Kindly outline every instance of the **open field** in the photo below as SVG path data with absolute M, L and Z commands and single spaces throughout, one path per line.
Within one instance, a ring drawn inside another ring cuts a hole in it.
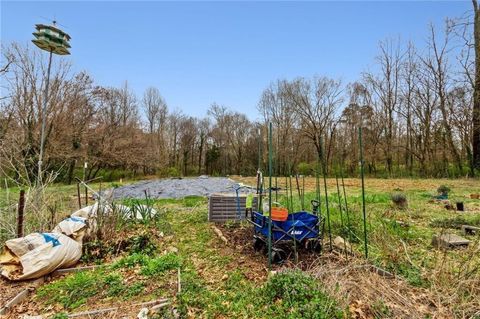
M 228 223 L 217 226 L 228 240 L 225 244 L 215 233 L 207 219 L 207 200 L 199 196 L 176 200 L 155 200 L 153 205 L 160 212 L 156 218 L 145 222 L 124 222 L 116 224 L 110 236 L 85 245 L 82 265 L 103 264 L 102 268 L 55 278 L 40 288 L 24 303 L 12 310 L 9 318 L 16 318 L 21 314 L 45 314 L 57 318 L 64 318 L 59 314 L 119 306 L 121 309 L 99 317 L 110 318 L 135 317 L 140 308 L 134 304 L 168 297 L 171 304 L 160 312 L 159 317 L 173 317 L 172 308 L 180 317 L 195 318 L 285 318 L 289 317 L 318 318 L 475 318 L 480 315 L 480 239 L 479 235 L 467 237 L 472 241 L 468 248 L 445 251 L 433 248 L 431 244 L 432 235 L 448 231 L 461 235 L 460 226 L 464 224 L 480 226 L 480 201 L 468 198 L 470 194 L 480 192 L 478 180 L 390 180 L 366 179 L 366 193 L 370 257 L 367 262 L 362 256 L 363 252 L 360 188 L 358 180 L 346 178 L 345 182 L 352 232 L 345 231 L 345 215 L 339 213 L 335 179 L 328 179 L 328 186 L 332 237 L 339 235 L 351 240 L 354 256 L 335 251 L 328 252 L 328 233 L 324 239 L 325 249 L 321 255 L 307 253 L 299 255 L 298 262 L 291 258 L 283 265 L 274 265 L 277 275 L 269 276 L 265 256 L 252 250 L 252 226 L 242 223 Z M 55 185 L 47 192 L 58 201 L 55 220 L 59 221 L 77 207 L 76 187 Z M 466 212 L 445 209 L 443 203 L 431 201 L 441 183 L 451 187 L 450 201 L 464 201 Z M 406 194 L 409 206 L 404 209 L 395 208 L 391 203 L 390 193 L 400 190 Z M 306 182 L 305 199 L 314 198 L 315 180 L 308 178 Z M 395 274 L 395 278 L 383 277 L 369 269 L 372 264 Z M 2 294 L 6 296 L 19 289 L 2 280 Z M 237 180 L 254 186 L 254 178 L 232 177 Z M 322 212 L 325 212 L 325 199 L 322 186 Z M 6 193 L 1 191 L 0 202 L 6 203 Z M 295 206 L 300 209 L 300 203 L 294 190 Z M 10 189 L 9 196 L 15 198 L 18 190 Z M 284 203 L 286 197 L 280 193 L 278 200 Z M 178 283 L 178 269 L 180 269 L 180 293 Z M 117 185 L 103 183 L 102 188 Z M 124 204 L 131 204 L 132 200 L 123 200 Z M 284 179 L 277 184 L 282 187 Z M 296 269 L 303 272 L 289 272 Z

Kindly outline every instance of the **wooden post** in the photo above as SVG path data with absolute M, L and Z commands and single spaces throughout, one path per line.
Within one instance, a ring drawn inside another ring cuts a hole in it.
M 81 206 L 81 202 L 80 187 L 80 183 L 77 183 L 77 191 L 78 201 L 79 209 L 83 208 Z
M 88 189 L 85 185 L 85 205 L 88 206 Z
M 19 201 L 18 210 L 17 229 L 17 237 L 23 237 L 24 221 L 24 217 L 25 197 L 25 192 L 22 188 L 22 190 L 20 190 L 20 194 Z

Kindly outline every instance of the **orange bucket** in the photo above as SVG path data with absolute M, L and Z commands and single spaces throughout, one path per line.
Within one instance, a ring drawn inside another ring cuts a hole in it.
M 286 208 L 278 207 L 272 207 L 271 212 L 271 219 L 275 221 L 286 221 L 288 217 L 288 211 Z

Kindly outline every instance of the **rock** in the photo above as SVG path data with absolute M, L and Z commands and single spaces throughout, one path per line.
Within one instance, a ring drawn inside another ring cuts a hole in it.
M 447 233 L 446 234 L 436 235 L 433 236 L 432 240 L 432 244 L 434 247 L 441 248 L 449 249 L 468 246 L 470 244 L 470 240 L 468 240 L 462 237 L 455 234 L 451 234 Z
M 173 247 L 169 247 L 168 250 L 170 252 L 174 253 L 178 253 L 178 248 L 171 246 Z
M 462 225 L 461 228 L 464 234 L 467 235 L 475 235 L 480 233 L 480 227 L 477 227 L 469 225 Z
M 335 247 L 343 251 L 346 247 L 347 252 L 351 250 L 350 244 L 341 237 L 340 236 L 336 236 L 338 237 L 335 237 L 334 242 L 333 242 Z
M 148 319 L 148 312 L 149 312 L 148 308 L 142 308 L 138 314 L 137 317 L 139 319 Z
M 405 228 L 409 227 L 409 224 L 406 222 L 398 220 L 396 220 L 395 223 L 401 227 L 405 227 Z

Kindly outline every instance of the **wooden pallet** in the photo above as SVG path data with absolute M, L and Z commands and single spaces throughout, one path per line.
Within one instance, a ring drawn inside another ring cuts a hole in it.
M 240 220 L 245 219 L 245 212 L 246 194 L 239 195 L 240 217 L 238 210 L 237 198 L 236 194 L 213 194 L 209 196 L 208 215 L 208 220 L 211 222 L 217 222 L 236 221 Z M 258 198 L 254 197 L 253 202 L 253 207 L 256 208 L 257 204 L 257 199 Z

